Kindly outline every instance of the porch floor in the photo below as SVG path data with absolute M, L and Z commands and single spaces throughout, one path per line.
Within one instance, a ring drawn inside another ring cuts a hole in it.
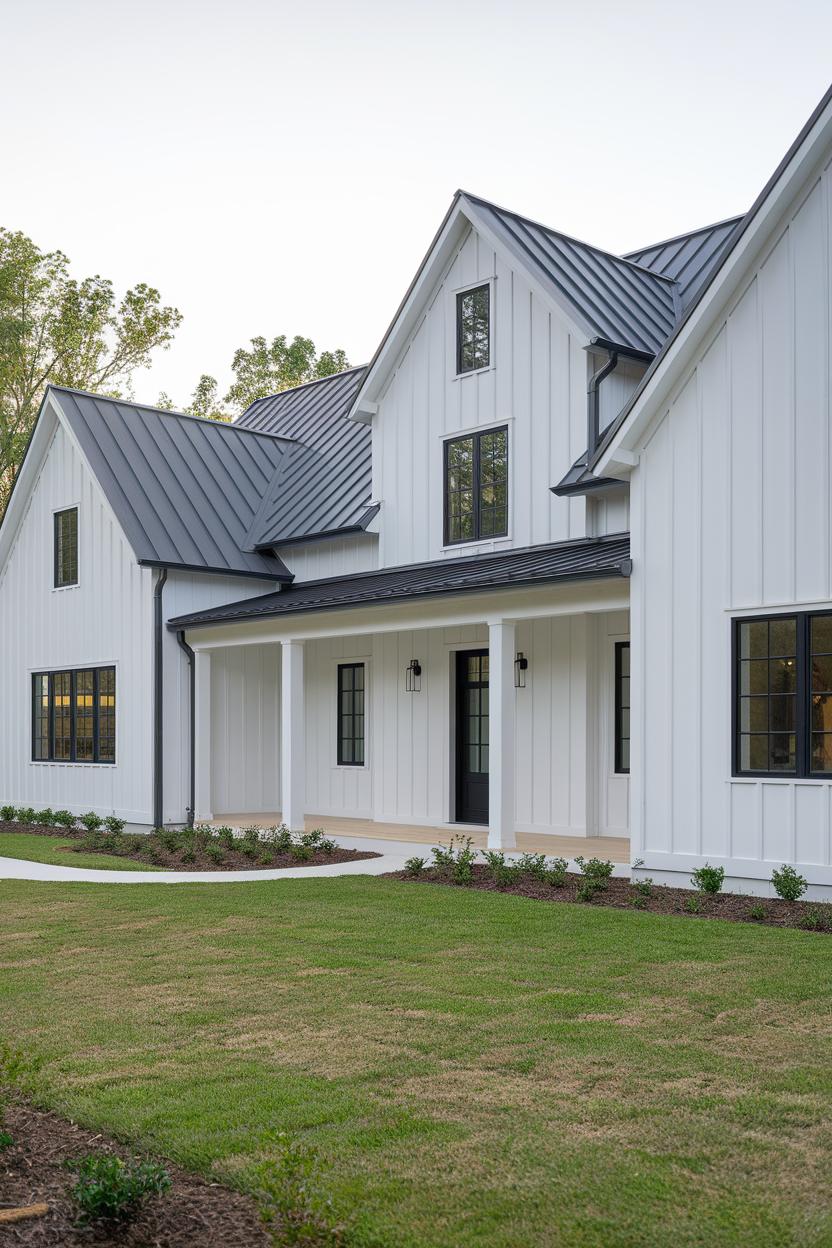
M 373 839 L 424 845 L 446 844 L 453 835 L 470 836 L 476 848 L 487 848 L 487 829 L 480 826 L 449 824 L 431 826 L 390 823 L 328 815 L 309 814 L 304 818 L 307 832 L 320 827 L 333 836 Z M 630 863 L 630 845 L 628 837 L 579 837 L 517 832 L 517 849 L 522 852 L 535 852 L 572 859 L 577 855 L 593 856 L 619 863 Z M 255 813 L 227 813 L 210 820 L 212 826 L 248 827 L 253 826 L 269 827 L 281 824 L 280 812 L 259 812 Z

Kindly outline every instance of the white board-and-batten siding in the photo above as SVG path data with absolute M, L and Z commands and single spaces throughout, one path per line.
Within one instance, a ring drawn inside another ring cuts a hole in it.
M 737 615 L 832 607 L 832 494 L 830 487 L 830 172 L 828 166 L 796 203 L 667 406 L 654 422 L 631 480 L 635 569 L 631 586 L 633 618 L 633 763 L 633 855 L 644 857 L 649 867 L 682 868 L 707 858 L 724 863 L 730 876 L 765 881 L 781 862 L 798 863 L 812 883 L 832 885 L 832 784 L 822 780 L 732 777 L 732 621 Z

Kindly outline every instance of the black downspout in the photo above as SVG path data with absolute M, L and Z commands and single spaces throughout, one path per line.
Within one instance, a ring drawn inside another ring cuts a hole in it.
M 164 637 L 162 592 L 168 576 L 168 569 L 164 567 L 160 569 L 153 593 L 154 611 L 154 765 L 153 788 L 153 827 L 159 828 L 163 826 L 164 811 L 163 802 L 163 771 L 164 761 L 163 738 L 164 707 L 163 702 L 163 647 Z
M 186 642 L 184 629 L 176 633 L 178 643 L 185 654 L 189 669 L 189 802 L 186 812 L 187 816 L 187 825 L 190 829 L 194 824 L 195 798 L 195 728 L 196 724 L 195 705 L 195 672 L 194 651 Z
M 593 374 L 588 383 L 587 448 L 587 467 L 589 464 L 600 439 L 600 400 L 599 391 L 602 381 L 617 368 L 619 355 L 617 351 L 611 350 L 607 362 Z

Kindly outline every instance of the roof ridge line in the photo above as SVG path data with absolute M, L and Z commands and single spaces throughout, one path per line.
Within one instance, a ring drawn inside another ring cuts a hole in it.
M 636 248 L 622 254 L 621 258 L 626 259 L 635 254 L 664 247 L 672 243 L 695 237 L 696 235 L 715 230 L 725 225 L 732 224 L 737 225 L 747 213 L 741 213 L 689 231 L 684 231 L 674 236 Z
M 294 393 L 302 389 L 346 376 L 354 372 L 367 369 L 368 364 L 358 365 L 327 376 L 312 379 L 294 386 L 262 396 L 254 401 L 235 419 L 230 423 L 235 424 L 244 416 L 259 404 L 286 394 Z
M 639 271 L 653 278 L 666 282 L 672 286 L 678 286 L 677 281 L 629 259 L 626 255 L 622 255 L 566 233 L 546 224 L 461 189 L 458 194 L 535 227 L 566 241 L 599 253 Z

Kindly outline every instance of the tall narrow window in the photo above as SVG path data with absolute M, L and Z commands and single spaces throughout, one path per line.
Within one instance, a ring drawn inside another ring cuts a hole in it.
M 457 294 L 457 373 L 461 374 L 488 367 L 490 356 L 490 287 L 486 284 Z
M 54 513 L 54 587 L 59 588 L 78 585 L 78 508 L 71 508 Z
M 615 772 L 628 774 L 630 770 L 630 642 L 620 642 L 615 645 Z
M 337 714 L 338 718 L 337 745 L 337 765 L 350 766 L 362 766 L 365 760 L 365 667 L 363 663 L 338 664 Z
M 445 543 L 452 544 L 505 535 L 508 531 L 508 428 L 504 427 L 450 440 L 445 443 Z
M 34 673 L 33 681 L 32 757 L 34 761 L 50 761 L 76 763 L 115 763 L 116 711 L 115 668 L 100 668 Z

